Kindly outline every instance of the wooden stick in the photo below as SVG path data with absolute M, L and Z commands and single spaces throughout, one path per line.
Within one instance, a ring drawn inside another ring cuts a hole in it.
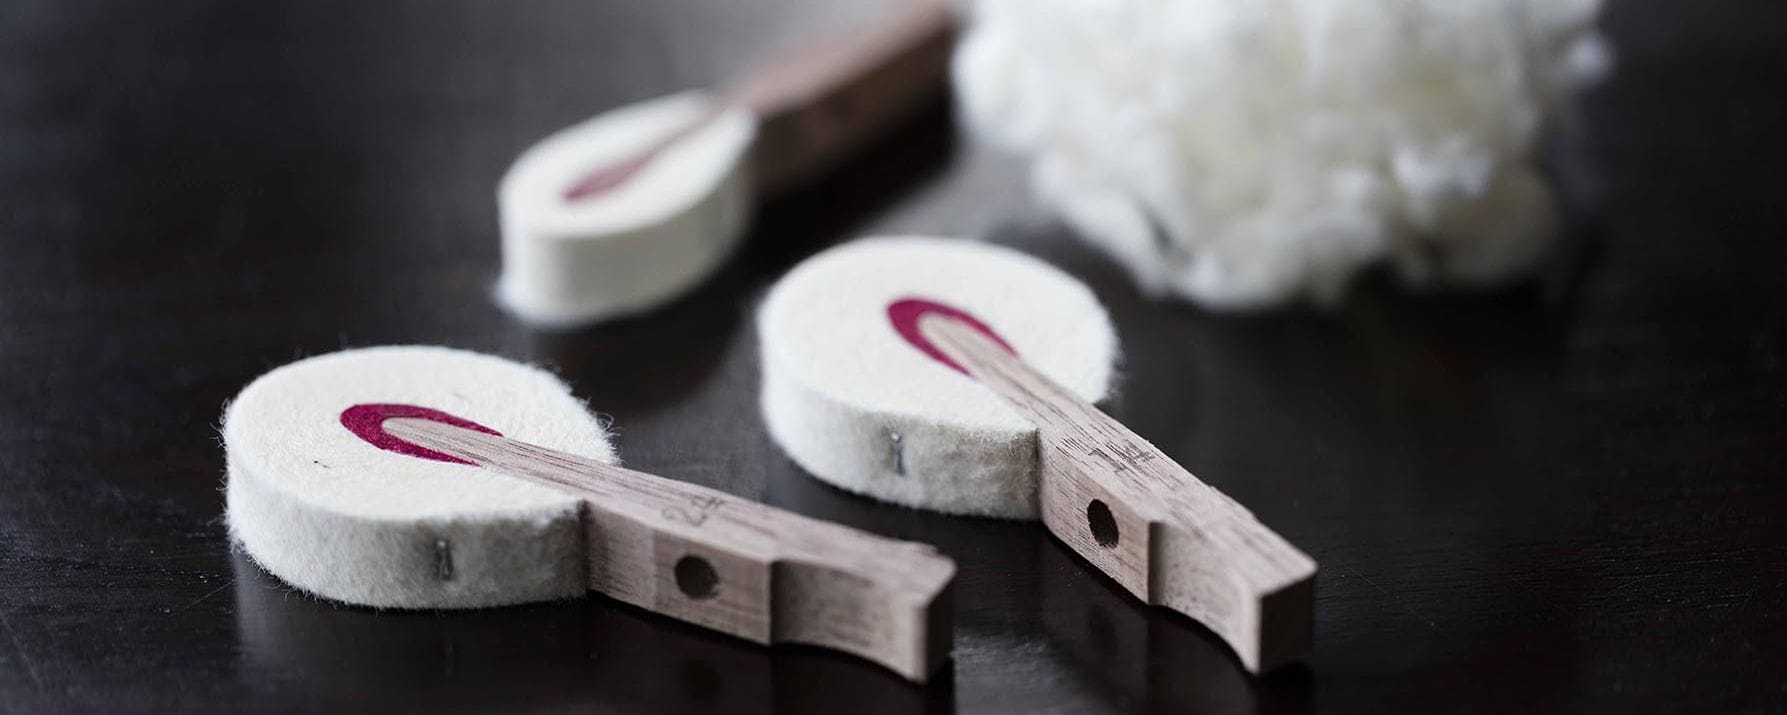
M 1243 506 L 1198 479 L 1141 437 L 1025 363 L 981 330 L 943 313 L 928 313 L 918 317 L 918 329 L 927 340 L 1039 428 L 1040 498 L 1044 523 L 1053 534 L 1140 599 L 1178 611 L 1203 623 L 1230 645 L 1250 672 L 1261 672 L 1296 659 L 1307 649 L 1311 637 L 1315 562 L 1255 519 Z
M 898 125 L 947 91 L 949 62 L 958 23 L 953 4 L 948 0 L 901 0 L 899 9 L 872 26 L 813 40 L 758 66 L 732 86 L 728 99 L 753 111 L 759 119 L 758 135 L 752 148 L 751 165 L 754 189 L 760 198 L 768 198 L 810 181 L 891 127 Z
M 399 418 L 383 422 L 389 435 L 472 463 L 577 495 L 585 503 L 584 524 L 588 534 L 590 588 L 624 602 L 759 643 L 795 642 L 836 649 L 868 659 L 914 681 L 922 682 L 946 660 L 951 646 L 953 561 L 926 544 L 893 540 L 734 497 L 724 492 L 623 468 L 510 439 L 425 419 Z

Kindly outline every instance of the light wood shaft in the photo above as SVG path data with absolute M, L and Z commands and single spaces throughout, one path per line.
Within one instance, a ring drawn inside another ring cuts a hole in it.
M 947 90 L 948 65 L 957 23 L 955 11 L 949 0 L 901 0 L 898 9 L 872 26 L 811 41 L 757 66 L 733 85 L 721 101 L 750 109 L 759 120 L 758 135 L 752 151 L 751 170 L 758 195 L 767 199 L 806 182 L 940 96 Z
M 522 442 L 427 420 L 391 419 L 383 426 L 393 436 L 514 476 L 579 496 L 586 505 L 584 520 L 588 536 L 590 588 L 625 602 L 760 643 L 795 642 L 834 648 L 874 661 L 908 678 L 922 682 L 947 658 L 951 637 L 951 589 L 955 563 L 926 544 L 897 541 L 749 501 L 720 491 L 624 468 Z
M 1307 648 L 1311 627 L 1315 562 L 1258 521 L 1247 509 L 1194 476 L 1143 438 L 960 321 L 934 313 L 920 318 L 920 330 L 937 347 L 1039 429 L 1040 501 L 1045 525 L 1061 540 L 1140 599 L 1179 611 L 1201 622 L 1227 641 L 1250 671 L 1259 672 L 1295 659 Z

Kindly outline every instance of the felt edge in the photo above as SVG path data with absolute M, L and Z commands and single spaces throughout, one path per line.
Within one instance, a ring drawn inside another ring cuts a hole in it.
M 322 598 L 357 605 L 396 609 L 479 608 L 579 596 L 587 590 L 587 559 L 579 508 L 576 502 L 497 517 L 459 518 L 407 522 L 359 517 L 319 509 L 303 501 L 285 496 L 230 459 L 225 485 L 229 536 L 261 568 L 302 591 Z M 441 579 L 437 541 L 449 544 L 452 577 Z
M 769 346 L 761 346 L 762 378 L 759 406 L 771 437 L 798 466 L 815 478 L 849 492 L 900 505 L 949 514 L 1032 520 L 1040 517 L 1037 489 L 1036 430 L 987 431 L 918 417 L 867 410 L 824 397 L 782 369 Z M 900 433 L 905 475 L 896 474 L 890 434 Z
M 726 178 L 719 189 L 685 213 L 670 217 L 667 221 L 596 241 L 531 234 L 505 220 L 502 232 L 503 270 L 493 290 L 497 305 L 527 323 L 542 327 L 567 327 L 643 314 L 684 296 L 716 274 L 740 245 L 750 208 L 744 177 L 736 175 Z M 527 281 L 517 277 L 517 264 L 536 260 L 558 274 L 565 288 L 562 292 L 525 288 Z M 674 269 L 651 275 L 636 268 L 641 265 L 669 265 Z

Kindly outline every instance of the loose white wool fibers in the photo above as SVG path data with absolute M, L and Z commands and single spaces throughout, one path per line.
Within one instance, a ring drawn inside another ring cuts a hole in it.
M 232 537 L 260 567 L 296 587 L 322 597 L 367 606 L 405 608 L 472 608 L 582 595 L 587 589 L 586 546 L 576 497 L 471 465 L 382 449 L 355 431 L 382 430 L 382 418 L 355 424 L 354 415 L 389 414 L 393 405 L 448 414 L 523 441 L 608 462 L 616 460 L 603 427 L 562 382 L 544 371 L 496 357 L 438 347 L 409 346 L 355 349 L 309 358 L 275 369 L 248 385 L 227 408 L 222 431 L 227 455 L 227 516 Z
M 1410 285 L 1489 284 L 1518 275 L 1541 260 L 1557 233 L 1553 193 L 1536 165 L 1537 142 L 1565 92 L 1605 72 L 1611 55 L 1593 28 L 1599 0 L 979 0 L 952 71 L 966 114 L 982 134 L 1032 155 L 1033 189 L 1083 235 L 1123 263 L 1143 288 L 1219 308 L 1251 308 L 1302 300 L 1332 302 L 1360 268 L 1387 263 Z
M 793 460 L 817 478 L 844 489 L 894 503 L 951 513 L 1037 519 L 1037 430 L 983 385 L 931 358 L 902 339 L 889 320 L 888 306 L 903 298 L 929 299 L 963 309 L 988 325 L 1028 363 L 1090 403 L 1109 396 L 1119 343 L 1107 314 L 1089 288 L 1045 262 L 1013 250 L 965 240 L 905 237 L 858 240 L 820 253 L 794 268 L 773 287 L 757 313 L 762 369 L 761 406 L 772 437 Z
M 498 302 L 523 320 L 548 326 L 580 324 L 645 312 L 680 296 L 711 274 L 733 250 L 748 220 L 751 199 L 743 160 L 755 134 L 755 120 L 745 109 L 717 109 L 705 94 L 690 91 L 616 109 L 551 135 L 521 155 L 501 182 L 498 198 L 502 238 L 503 271 L 497 288 Z M 632 164 L 635 169 L 602 191 L 577 191 L 594 171 Z

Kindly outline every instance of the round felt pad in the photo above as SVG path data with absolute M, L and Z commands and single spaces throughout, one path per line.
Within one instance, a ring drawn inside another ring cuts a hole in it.
M 958 307 L 980 320 L 1022 358 L 1087 401 L 1101 402 L 1109 392 L 1118 345 L 1108 316 L 1089 289 L 1058 269 L 1017 251 L 964 240 L 910 237 L 866 239 L 821 253 L 795 268 L 774 287 L 758 314 L 763 375 L 762 408 L 773 438 L 798 464 L 817 477 L 842 488 L 892 502 L 946 512 L 1036 519 L 1036 429 L 980 384 L 904 340 L 889 312 L 900 313 L 902 301 L 934 301 Z
M 227 408 L 223 432 L 228 461 L 227 500 L 231 535 L 259 565 L 291 584 L 319 596 L 361 605 L 408 608 L 478 607 L 565 597 L 586 591 L 586 551 L 576 498 L 466 463 L 378 444 L 380 417 L 447 415 L 469 427 L 612 463 L 614 455 L 602 426 L 560 380 L 543 371 L 499 358 L 446 348 L 413 346 L 356 349 L 310 358 L 277 369 L 252 382 Z
M 502 182 L 498 193 L 504 266 L 497 293 L 502 306 L 530 322 L 561 325 L 593 322 L 643 312 L 681 295 L 714 271 L 736 245 L 752 205 L 743 163 L 755 132 L 755 119 L 737 108 L 715 114 L 709 97 L 692 92 L 644 101 L 611 111 L 547 137 L 519 157 Z M 609 177 L 600 191 L 586 192 L 593 172 Z

